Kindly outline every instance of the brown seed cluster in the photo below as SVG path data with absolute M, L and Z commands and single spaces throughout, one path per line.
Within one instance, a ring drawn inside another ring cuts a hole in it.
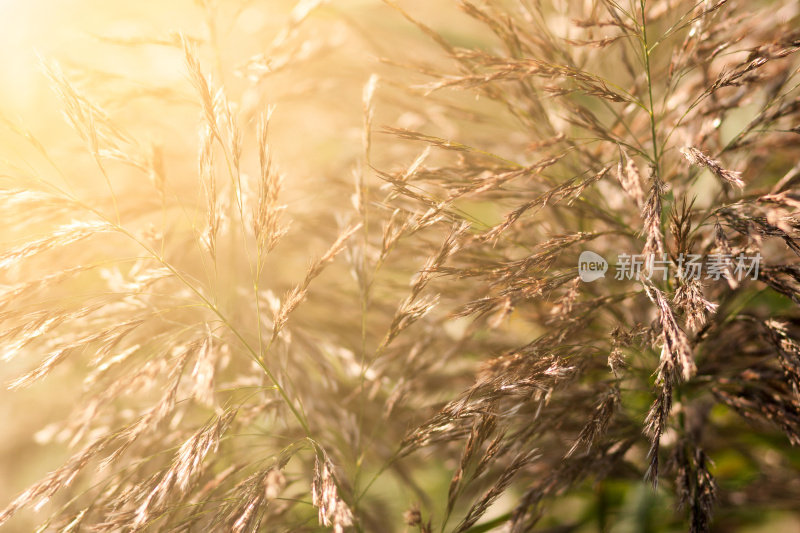
M 0 526 L 26 530 L 32 506 L 42 531 L 421 531 L 533 531 L 548 524 L 568 530 L 583 527 L 559 511 L 560 498 L 597 507 L 601 527 L 635 503 L 644 478 L 659 486 L 654 505 L 675 508 L 667 527 L 698 532 L 737 528 L 744 510 L 788 509 L 800 499 L 795 451 L 800 442 L 800 172 L 797 130 L 800 119 L 800 7 L 795 0 L 775 0 L 759 6 L 724 0 L 458 2 L 443 8 L 450 30 L 400 0 L 384 0 L 360 9 L 319 0 L 301 0 L 290 7 L 196 1 L 202 31 L 135 38 L 102 37 L 103 44 L 135 51 L 157 46 L 169 52 L 186 78 L 168 87 L 69 63 L 48 62 L 45 70 L 81 151 L 52 149 L 18 121 L 0 114 L 0 124 L 36 161 L 1 160 L 0 205 L 10 236 L 0 250 L 0 345 L 7 387 L 35 391 L 59 405 L 59 418 L 36 435 L 38 441 L 74 450 L 65 462 L 2 507 Z M 655 256 L 670 268 L 664 279 L 645 269 L 633 279 L 615 278 L 615 260 L 621 253 Z M 681 257 L 713 255 L 730 259 L 715 280 L 690 278 Z M 609 260 L 609 271 L 599 281 L 581 281 L 577 257 L 588 249 Z M 245 44 L 223 29 L 262 8 L 257 37 Z M 760 257 L 757 274 L 742 278 L 734 260 L 741 255 Z M 153 141 L 147 124 L 170 127 L 174 115 L 182 133 Z M 51 383 L 68 383 L 69 400 L 47 396 Z M 743 465 L 740 472 L 716 467 L 716 460 Z M 621 487 L 619 497 L 607 498 L 606 487 Z

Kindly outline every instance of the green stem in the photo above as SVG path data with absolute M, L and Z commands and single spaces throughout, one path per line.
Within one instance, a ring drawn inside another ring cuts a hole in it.
M 649 106 L 648 112 L 650 120 L 651 133 L 653 148 L 653 160 L 656 176 L 660 176 L 659 146 L 657 140 L 656 124 L 652 86 L 652 81 L 650 61 L 650 52 L 647 33 L 647 24 L 645 14 L 645 0 L 640 0 L 640 5 L 642 13 L 642 26 L 643 54 L 645 65 L 646 79 L 648 88 Z

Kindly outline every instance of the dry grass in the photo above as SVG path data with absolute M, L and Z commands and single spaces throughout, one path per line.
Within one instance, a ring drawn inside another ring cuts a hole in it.
M 304 0 L 268 10 L 249 43 L 227 30 L 262 8 L 253 4 L 198 2 L 194 10 L 205 26 L 164 35 L 104 36 L 102 46 L 134 51 L 156 47 L 185 78 L 172 85 L 44 59 L 47 76 L 75 133 L 70 152 L 54 151 L 16 118 L 2 121 L 28 150 L 4 164 L 0 202 L 10 235 L 0 254 L 0 336 L 11 389 L 32 389 L 47 401 L 76 407 L 38 436 L 72 455 L 0 510 L 0 525 L 25 531 L 34 506 L 41 531 L 455 531 L 609 531 L 631 519 L 624 506 L 649 478 L 665 530 L 722 531 L 775 510 L 791 510 L 799 499 L 800 389 L 800 304 L 798 156 L 800 5 L 792 0 L 747 4 L 728 1 L 456 2 L 437 15 L 460 22 L 448 33 L 427 10 L 392 0 L 358 7 Z M 613 280 L 585 283 L 578 278 L 578 255 L 589 248 L 612 261 L 620 254 L 651 254 L 665 261 L 672 275 Z M 692 280 L 683 256 L 761 254 L 757 279 L 738 276 L 733 264 L 713 279 Z M 51 380 L 69 383 L 69 401 L 47 394 Z M 148 120 L 168 131 L 157 141 Z

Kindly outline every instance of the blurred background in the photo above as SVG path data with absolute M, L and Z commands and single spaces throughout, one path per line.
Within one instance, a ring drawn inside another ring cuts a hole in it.
M 175 194 L 197 195 L 196 172 L 199 115 L 194 90 L 189 82 L 180 38 L 217 42 L 217 53 L 204 46 L 199 51 L 204 68 L 217 86 L 222 86 L 241 114 L 246 144 L 255 137 L 256 115 L 268 106 L 275 106 L 271 138 L 275 158 L 287 176 L 285 201 L 302 226 L 292 228 L 296 252 L 287 254 L 286 271 L 305 267 L 310 249 L 320 249 L 313 236 L 315 225 L 330 223 L 330 206 L 352 202 L 353 169 L 362 163 L 362 91 L 372 73 L 381 76 L 375 124 L 418 129 L 430 126 L 444 135 L 463 127 L 463 117 L 453 118 L 448 104 L 455 102 L 490 115 L 493 104 L 459 96 L 447 101 L 432 98 L 421 105 L 405 87 L 429 80 L 404 69 L 403 59 L 427 62 L 433 68 L 445 62 L 426 36 L 383 2 L 375 0 L 332 1 L 317 8 L 303 23 L 302 34 L 281 35 L 313 2 L 264 1 L 221 1 L 211 7 L 184 0 L 121 2 L 93 0 L 0 0 L 0 160 L 9 173 L 37 175 L 56 182 L 62 179 L 18 134 L 21 128 L 46 148 L 53 161 L 68 162 L 72 188 L 90 192 L 100 184 L 84 143 L 64 119 L 62 105 L 42 67 L 56 65 L 93 96 L 115 120 L 125 125 L 144 159 L 158 153 L 165 177 Z M 77 368 L 65 368 L 41 383 L 12 392 L 0 387 L 0 507 L 70 455 L 58 438 L 45 445 L 57 428 L 53 423 L 70 415 L 83 378 Z M 562 517 L 585 513 L 613 513 L 606 519 L 594 520 L 581 531 L 593 531 L 603 522 L 611 532 L 682 531 L 673 521 L 672 498 L 645 483 L 586 485 L 575 497 L 560 502 L 542 528 L 557 524 Z M 495 42 L 486 31 L 449 1 L 406 0 L 402 6 L 455 44 L 491 48 Z M 745 532 L 800 531 L 800 518 L 792 512 L 754 513 L 753 524 L 724 526 Z M 376 168 L 402 169 L 417 155 L 407 147 L 378 139 L 373 162 Z M 152 194 L 135 170 L 122 164 L 114 167 L 124 194 L 146 198 Z M 446 494 L 454 464 L 431 464 L 425 478 L 433 494 Z M 14 219 L 0 221 L 1 246 L 12 246 L 24 235 Z M 11 531 L 30 531 L 38 515 L 26 510 L 6 528 Z M 16 359 L 4 364 L 0 376 L 6 382 L 30 366 L 30 362 Z M 715 467 L 744 477 L 758 475 L 733 459 L 720 461 Z M 499 119 L 481 125 L 486 136 L 511 126 Z M 471 206 L 490 223 L 499 215 L 491 206 Z M 609 506 L 588 505 L 588 494 L 602 494 Z M 507 512 L 513 503 L 500 500 L 492 514 Z M 303 41 L 302 46 L 283 46 L 283 38 Z M 393 512 L 400 516 L 406 504 L 399 501 Z M 492 149 L 501 154 L 505 148 L 499 140 Z M 393 487 L 377 487 L 377 492 L 391 493 Z M 256 165 L 251 148 L 247 165 Z

